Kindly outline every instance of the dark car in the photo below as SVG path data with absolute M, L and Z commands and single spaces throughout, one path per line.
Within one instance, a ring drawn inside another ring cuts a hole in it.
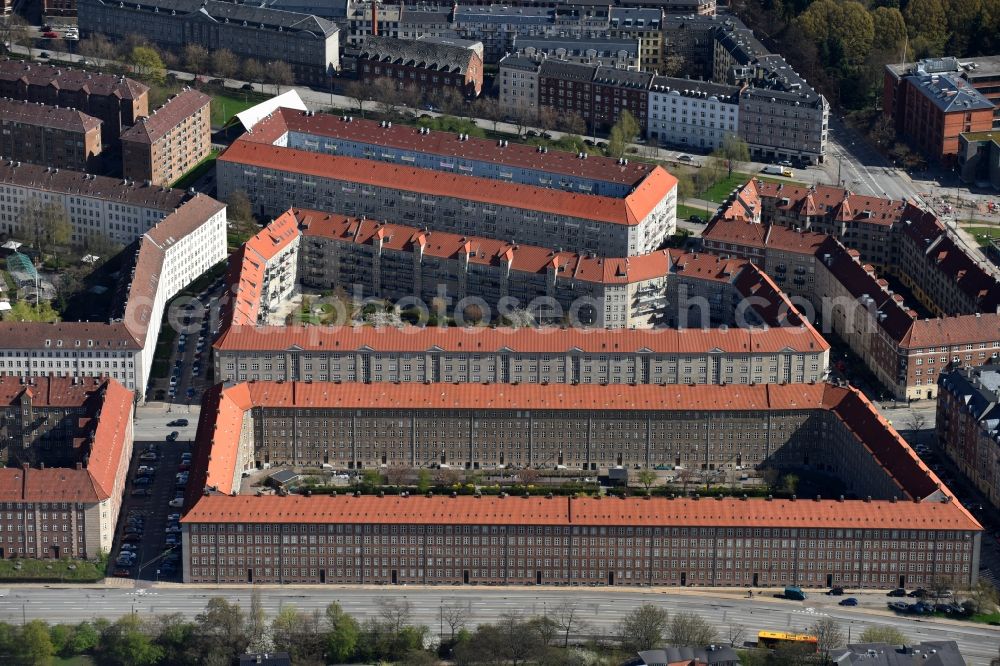
M 844 594 L 844 587 L 832 587 L 827 593 L 827 595 L 834 596 L 840 596 Z
M 251 91 L 255 90 L 253 84 L 249 83 L 246 83 L 241 86 L 241 90 Z
M 152 481 L 151 477 L 143 476 L 139 476 L 141 477 L 136 478 L 134 482 L 134 486 L 143 486 L 150 485 Z
M 907 609 L 907 604 L 904 602 L 888 602 L 889 609 L 894 611 L 901 612 L 905 612 Z
M 177 440 L 179 436 L 179 432 L 177 431 L 173 431 L 167 435 L 166 440 L 172 442 Z
M 907 591 L 903 588 L 895 588 L 887 593 L 887 596 L 892 597 L 903 597 L 907 596 Z
M 123 537 L 123 543 L 137 543 L 141 541 L 141 535 L 133 533 L 127 534 Z
M 143 488 L 136 488 L 132 491 L 131 495 L 134 497 L 149 497 L 151 493 L 149 488 L 141 487 Z
M 851 597 L 847 597 L 849 598 L 842 599 L 839 603 L 840 606 L 858 606 L 858 599 Z
M 698 215 L 692 215 L 688 218 L 690 222 L 701 224 L 705 224 L 706 220 L 702 217 Z
M 189 425 L 189 423 L 188 419 L 177 419 L 174 424 L 176 426 L 181 427 L 185 427 Z
M 908 597 L 915 598 L 923 598 L 930 595 L 924 588 L 918 588 L 906 594 Z

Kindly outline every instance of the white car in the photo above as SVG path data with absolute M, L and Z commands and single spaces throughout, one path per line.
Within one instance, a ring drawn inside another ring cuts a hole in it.
M 174 498 L 168 503 L 169 507 L 174 508 L 182 508 L 184 503 L 183 498 Z

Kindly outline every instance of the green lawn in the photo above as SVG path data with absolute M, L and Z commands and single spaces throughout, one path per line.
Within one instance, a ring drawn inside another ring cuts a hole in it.
M 209 154 L 187 172 L 175 181 L 171 186 L 172 188 L 185 189 L 195 182 L 215 166 L 215 162 L 219 154 L 218 150 L 212 150 Z
M 737 172 L 733 172 L 732 176 L 724 177 L 706 190 L 696 195 L 697 198 L 710 201 L 717 203 L 721 203 L 728 198 L 732 190 L 741 186 L 747 182 L 750 178 L 748 174 Z
M 54 657 L 52 663 L 55 666 L 93 666 L 97 663 L 92 656 L 85 655 L 79 655 L 67 658 L 59 657 Z
M 1000 226 L 963 226 L 963 229 L 974 236 L 977 242 L 981 246 L 987 246 L 990 239 L 1000 239 Z
M 213 128 L 220 128 L 234 115 L 256 105 L 260 101 L 256 99 L 249 99 L 249 96 L 232 96 L 239 94 L 234 92 L 233 95 L 225 94 L 216 94 L 212 96 L 211 109 L 211 124 Z
M 104 578 L 104 572 L 93 562 L 82 560 L 38 560 L 26 559 L 6 559 L 0 560 L 0 581 L 9 582 L 29 582 L 33 581 L 56 582 L 62 581 L 73 582 L 94 582 Z M 15 563 L 20 563 L 21 569 L 15 568 Z
M 683 204 L 679 204 L 677 207 L 677 220 L 687 220 L 691 215 L 696 215 L 707 221 L 714 215 L 715 211 L 706 209 L 699 207 Z

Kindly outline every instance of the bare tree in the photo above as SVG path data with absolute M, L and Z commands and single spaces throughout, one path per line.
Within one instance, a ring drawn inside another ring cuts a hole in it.
M 695 475 L 694 471 L 685 467 L 677 470 L 676 478 L 682 485 L 682 494 L 686 495 L 687 491 L 688 485 L 693 482 Z
M 833 649 L 843 646 L 845 637 L 838 622 L 832 618 L 827 617 L 819 620 L 810 628 L 810 632 L 817 637 L 817 645 L 818 649 L 822 654 L 827 655 Z
M 95 33 L 88 38 L 80 41 L 78 47 L 79 52 L 83 55 L 94 58 L 106 60 L 115 60 L 118 56 L 118 50 L 103 34 Z
M 668 626 L 669 614 L 665 609 L 653 604 L 645 604 L 626 614 L 618 626 L 618 636 L 623 649 L 630 653 L 654 648 L 662 642 Z
M 380 113 L 385 116 L 393 117 L 398 115 L 400 101 L 399 86 L 395 80 L 389 77 L 382 76 L 374 80 L 368 88 L 370 92 L 372 99 L 376 101 Z
M 503 113 L 498 100 L 491 97 L 480 97 L 474 104 L 474 112 L 477 117 L 491 121 L 493 126 L 493 131 L 496 132 L 498 123 L 503 117 Z
M 208 70 L 209 56 L 208 50 L 199 44 L 193 43 L 187 43 L 183 50 L 183 66 L 189 71 L 197 75 L 203 74 Z
M 529 127 L 536 121 L 536 114 L 526 109 L 517 109 L 511 116 L 511 118 L 515 127 L 518 137 L 522 137 L 527 129 Z
M 521 483 L 525 485 L 531 485 L 536 482 L 540 475 L 539 471 L 531 467 L 525 467 L 525 468 L 518 470 L 518 477 Z
M 395 486 L 400 486 L 406 484 L 409 480 L 413 471 L 406 467 L 398 466 L 390 466 L 386 468 L 386 477 L 389 484 Z
M 951 577 L 938 575 L 934 577 L 931 581 L 929 586 L 929 590 L 936 600 L 943 597 L 947 597 L 953 595 L 953 580 Z
M 727 635 L 731 647 L 743 646 L 746 635 L 746 627 L 738 623 L 729 624 Z
M 586 123 L 579 111 L 566 114 L 559 115 L 557 126 L 560 131 L 569 134 L 582 135 L 586 133 L 587 129 Z
M 211 53 L 211 70 L 217 76 L 223 78 L 231 78 L 236 75 L 239 63 L 238 59 L 233 52 L 227 49 L 219 49 Z
M 275 86 L 275 95 L 280 94 L 280 87 L 283 85 L 291 85 L 294 81 L 294 75 L 290 65 L 283 61 L 270 61 L 264 69 L 265 80 Z
M 574 633 L 578 634 L 586 631 L 586 624 L 581 618 L 581 613 L 576 603 L 566 600 L 558 605 L 549 613 L 549 617 L 562 636 L 563 648 L 567 648 L 569 639 Z
M 440 609 L 441 617 L 444 623 L 449 627 L 450 633 L 450 639 L 453 643 L 458 632 L 466 626 L 470 619 L 471 613 L 471 607 L 457 599 L 441 604 Z
M 363 81 L 349 81 L 342 87 L 341 92 L 344 96 L 354 101 L 357 105 L 359 115 L 364 116 L 364 102 L 369 99 L 369 87 Z
M 30 46 L 31 38 L 27 21 L 19 15 L 14 12 L 0 19 L 0 40 L 7 47 L 8 51 L 12 51 L 15 46 L 20 46 L 25 47 Z M 29 61 L 30 59 L 30 49 L 29 51 Z
M 668 630 L 671 642 L 677 645 L 700 646 L 708 645 L 717 642 L 718 636 L 715 627 L 698 614 L 692 613 L 678 613 L 671 618 Z
M 398 634 L 401 630 L 409 624 L 412 613 L 412 605 L 409 600 L 397 598 L 380 598 L 377 602 L 378 610 L 378 614 L 381 619 L 394 634 Z
M 253 58 L 248 58 L 242 63 L 241 72 L 241 76 L 247 81 L 251 83 L 261 83 L 263 76 L 263 67 L 259 61 Z
M 270 626 L 264 609 L 260 590 L 255 588 L 252 592 L 250 610 L 246 617 L 246 634 L 251 641 L 248 649 L 252 652 L 266 652 L 273 648 L 270 637 Z
M 558 125 L 560 116 L 558 112 L 553 108 L 549 106 L 543 106 L 539 108 L 537 119 L 538 127 L 546 134 Z

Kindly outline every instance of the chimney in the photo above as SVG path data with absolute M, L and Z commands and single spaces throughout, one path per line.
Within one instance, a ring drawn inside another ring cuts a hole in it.
M 378 25 L 378 11 L 377 7 L 378 5 L 377 0 L 372 0 L 371 4 L 372 22 L 372 36 L 379 36 Z

